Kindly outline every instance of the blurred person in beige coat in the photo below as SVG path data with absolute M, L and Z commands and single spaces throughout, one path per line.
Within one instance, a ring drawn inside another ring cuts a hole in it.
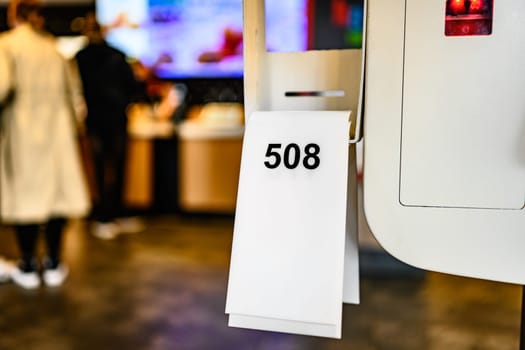
M 76 135 L 75 114 L 75 98 L 81 96 L 80 80 L 74 78 L 69 64 L 58 52 L 53 38 L 42 31 L 44 21 L 41 15 L 41 6 L 38 0 L 12 0 L 7 11 L 12 30 L 0 35 L 0 102 L 5 101 L 1 116 L 0 161 L 0 217 L 3 222 L 14 225 L 18 245 L 21 252 L 21 260 L 11 277 L 16 284 L 28 289 L 37 288 L 41 283 L 38 263 L 35 257 L 36 244 L 40 227 L 44 229 L 48 255 L 43 261 L 43 280 L 49 286 L 61 285 L 67 275 L 67 267 L 60 261 L 61 240 L 67 218 L 86 216 L 89 209 L 87 189 L 80 161 Z

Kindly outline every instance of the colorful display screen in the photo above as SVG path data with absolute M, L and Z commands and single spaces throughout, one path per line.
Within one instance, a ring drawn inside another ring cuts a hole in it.
M 163 78 L 220 78 L 243 77 L 243 60 L 242 56 L 243 44 L 243 0 L 96 0 L 97 19 L 107 30 L 106 40 L 111 45 L 121 50 L 130 57 L 137 59 L 149 66 L 155 65 L 158 75 Z M 362 44 L 363 14 L 363 0 L 265 0 L 267 50 L 274 52 L 291 52 L 324 49 L 337 49 L 360 48 Z
M 446 9 L 445 32 L 445 36 L 471 36 L 488 35 L 492 34 L 493 16 L 493 0 L 446 0 Z
M 267 50 L 271 52 L 292 52 L 312 50 L 337 49 L 353 49 L 362 47 L 363 19 L 363 0 L 265 0 L 266 30 L 266 42 Z
M 138 59 L 148 66 L 155 65 L 158 76 L 165 78 L 205 78 L 241 77 L 243 71 L 242 48 L 242 0 L 98 0 L 96 4 L 97 8 L 97 17 L 100 23 L 108 29 L 106 39 L 111 45 L 121 50 L 129 56 Z

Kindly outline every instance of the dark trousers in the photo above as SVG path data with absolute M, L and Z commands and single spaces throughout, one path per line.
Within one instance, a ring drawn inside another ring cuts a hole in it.
M 93 217 L 96 221 L 105 222 L 109 222 L 123 214 L 123 205 L 122 200 L 123 192 L 124 170 L 126 157 L 127 141 L 127 132 L 124 130 L 113 134 L 88 132 L 88 136 L 89 140 L 95 173 L 95 186 L 96 196 L 93 212 Z
M 20 224 L 15 226 L 15 230 L 18 246 L 20 250 L 25 270 L 31 270 L 35 268 L 35 254 L 40 224 Z M 63 218 L 53 218 L 47 222 L 44 226 L 45 239 L 47 247 L 48 257 L 52 268 L 56 268 L 60 261 L 60 256 L 63 232 L 66 220 Z

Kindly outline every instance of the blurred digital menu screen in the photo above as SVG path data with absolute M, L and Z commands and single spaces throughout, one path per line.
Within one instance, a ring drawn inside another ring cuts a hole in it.
M 242 77 L 243 71 L 243 6 L 243 0 L 96 0 L 97 19 L 107 30 L 106 39 L 109 44 L 119 49 L 130 57 L 140 60 L 143 64 L 156 67 L 157 74 L 163 78 L 219 78 Z M 265 9 L 267 50 L 271 52 L 291 52 L 330 49 L 349 49 L 360 48 L 362 44 L 363 18 L 363 0 L 265 0 Z
M 242 53 L 242 0 L 98 0 L 96 4 L 97 19 L 107 30 L 106 39 L 109 44 L 121 50 L 130 57 L 140 60 L 144 64 L 157 67 L 157 74 L 163 78 L 241 77 L 243 68 Z
M 362 0 L 265 0 L 266 44 L 268 52 L 299 52 L 311 50 L 348 49 L 357 49 L 362 47 L 364 9 Z

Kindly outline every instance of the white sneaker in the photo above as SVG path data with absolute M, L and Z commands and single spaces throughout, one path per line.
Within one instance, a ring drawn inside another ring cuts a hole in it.
M 41 283 L 39 275 L 36 271 L 28 272 L 23 272 L 20 268 L 15 266 L 10 276 L 13 282 L 23 288 L 28 290 L 35 289 L 39 287 Z
M 120 232 L 120 233 L 131 234 L 142 232 L 145 228 L 144 221 L 137 217 L 127 217 L 125 218 L 120 218 L 116 220 L 116 223 Z
M 113 239 L 117 237 L 119 232 L 119 227 L 114 223 L 108 222 L 110 223 L 94 222 L 92 228 L 92 232 L 93 236 L 97 237 L 97 238 L 105 240 L 109 240 Z
M 57 287 L 63 284 L 68 275 L 69 271 L 67 267 L 61 264 L 56 268 L 54 269 L 45 269 L 43 273 L 43 279 L 45 284 L 49 287 Z

